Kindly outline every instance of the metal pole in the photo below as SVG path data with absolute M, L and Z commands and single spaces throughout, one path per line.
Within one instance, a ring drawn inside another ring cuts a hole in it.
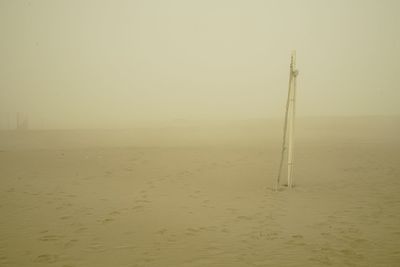
M 288 187 L 291 188 L 293 187 L 293 176 L 294 154 L 294 139 L 295 117 L 295 111 L 296 89 L 296 79 L 298 72 L 295 67 L 296 67 L 296 54 L 294 50 L 292 54 L 293 59 L 293 63 L 291 66 L 291 71 L 293 79 L 292 80 L 293 84 L 290 97 L 290 115 L 289 126 L 288 149 Z
M 292 79 L 293 79 L 291 67 L 290 68 L 289 77 L 288 94 L 287 99 L 285 112 L 285 116 L 283 128 L 283 135 L 282 142 L 281 157 L 280 162 L 279 171 L 276 182 L 276 189 L 277 191 L 280 183 L 280 179 L 282 171 L 283 164 L 286 148 L 287 133 L 288 119 L 289 113 L 290 99 L 291 91 Z M 291 59 L 291 65 L 289 66 L 292 66 L 293 60 L 293 56 Z

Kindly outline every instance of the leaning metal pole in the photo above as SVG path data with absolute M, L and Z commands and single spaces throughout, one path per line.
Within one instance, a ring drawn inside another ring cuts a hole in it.
M 292 80 L 293 84 L 292 89 L 290 100 L 290 108 L 291 106 L 290 115 L 290 123 L 289 127 L 288 144 L 288 188 L 292 188 L 294 184 L 293 181 L 293 174 L 294 156 L 293 158 L 294 150 L 294 136 L 295 124 L 295 120 L 296 88 L 296 78 L 298 74 L 298 72 L 295 68 L 296 60 L 295 56 L 296 56 L 294 51 L 294 59 L 292 67 L 293 71 L 292 75 L 293 79 Z
M 282 143 L 281 156 L 279 168 L 279 171 L 276 182 L 276 190 L 278 190 L 282 171 L 285 153 L 286 149 L 287 129 L 289 110 L 289 108 L 291 91 L 292 77 L 293 79 L 292 72 L 293 57 L 292 55 L 290 67 L 289 78 L 288 94 L 287 99 L 285 112 L 285 116 L 283 128 L 283 134 Z
M 289 188 L 293 187 L 293 156 L 294 134 L 295 105 L 296 91 L 296 79 L 298 72 L 295 67 L 296 67 L 296 53 L 297 52 L 293 51 L 291 57 L 288 94 L 286 105 L 284 126 L 283 127 L 283 133 L 281 155 L 280 163 L 279 167 L 279 171 L 276 182 L 276 191 L 279 188 L 283 165 L 285 157 L 285 153 L 288 148 L 288 180 L 287 185 Z

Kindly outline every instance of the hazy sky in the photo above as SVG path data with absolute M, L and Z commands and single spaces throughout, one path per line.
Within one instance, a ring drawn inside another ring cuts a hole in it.
M 333 1 L 313 0 L 294 1 L 218 0 L 187 1 L 182 0 L 104 1 L 42 0 L 30 1 L 0 0 L 0 109 L 2 124 L 6 115 L 19 111 L 29 114 L 32 124 L 54 127 L 90 127 L 121 125 L 137 120 L 157 119 L 252 118 L 283 116 L 288 81 L 288 66 L 291 49 L 297 49 L 297 65 L 300 72 L 298 84 L 298 116 L 321 115 L 373 115 L 400 114 L 400 89 L 398 79 L 400 67 L 400 1 L 337 0 Z

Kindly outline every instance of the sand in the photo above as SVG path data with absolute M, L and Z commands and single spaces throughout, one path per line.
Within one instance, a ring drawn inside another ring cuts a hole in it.
M 148 127 L 126 130 L 68 130 L 0 131 L 0 266 L 158 266 L 400 266 L 400 121 L 399 117 L 359 117 L 359 118 L 298 119 L 296 135 L 295 189 L 282 188 L 278 193 L 271 190 L 277 173 L 279 157 L 281 126 L 280 121 L 217 122 L 199 125 L 188 123 L 176 126 Z

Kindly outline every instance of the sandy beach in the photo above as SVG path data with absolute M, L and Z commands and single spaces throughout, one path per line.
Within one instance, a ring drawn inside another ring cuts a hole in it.
M 228 266 L 397 266 L 400 262 L 400 211 L 399 118 L 395 117 L 302 119 L 297 124 L 295 186 L 292 190 L 282 186 L 279 192 L 272 191 L 278 168 L 281 130 L 279 121 L 257 121 L 200 125 L 122 130 L 105 130 L 1 131 L 0 158 L 0 266 L 7 266 Z
M 194 1 L 176 0 L 58 1 L 0 0 L 0 267 L 294 267 L 347 266 L 400 267 L 400 92 L 398 76 L 400 57 L 400 1 L 340 1 L 294 0 L 242 1 L 218 0 Z

